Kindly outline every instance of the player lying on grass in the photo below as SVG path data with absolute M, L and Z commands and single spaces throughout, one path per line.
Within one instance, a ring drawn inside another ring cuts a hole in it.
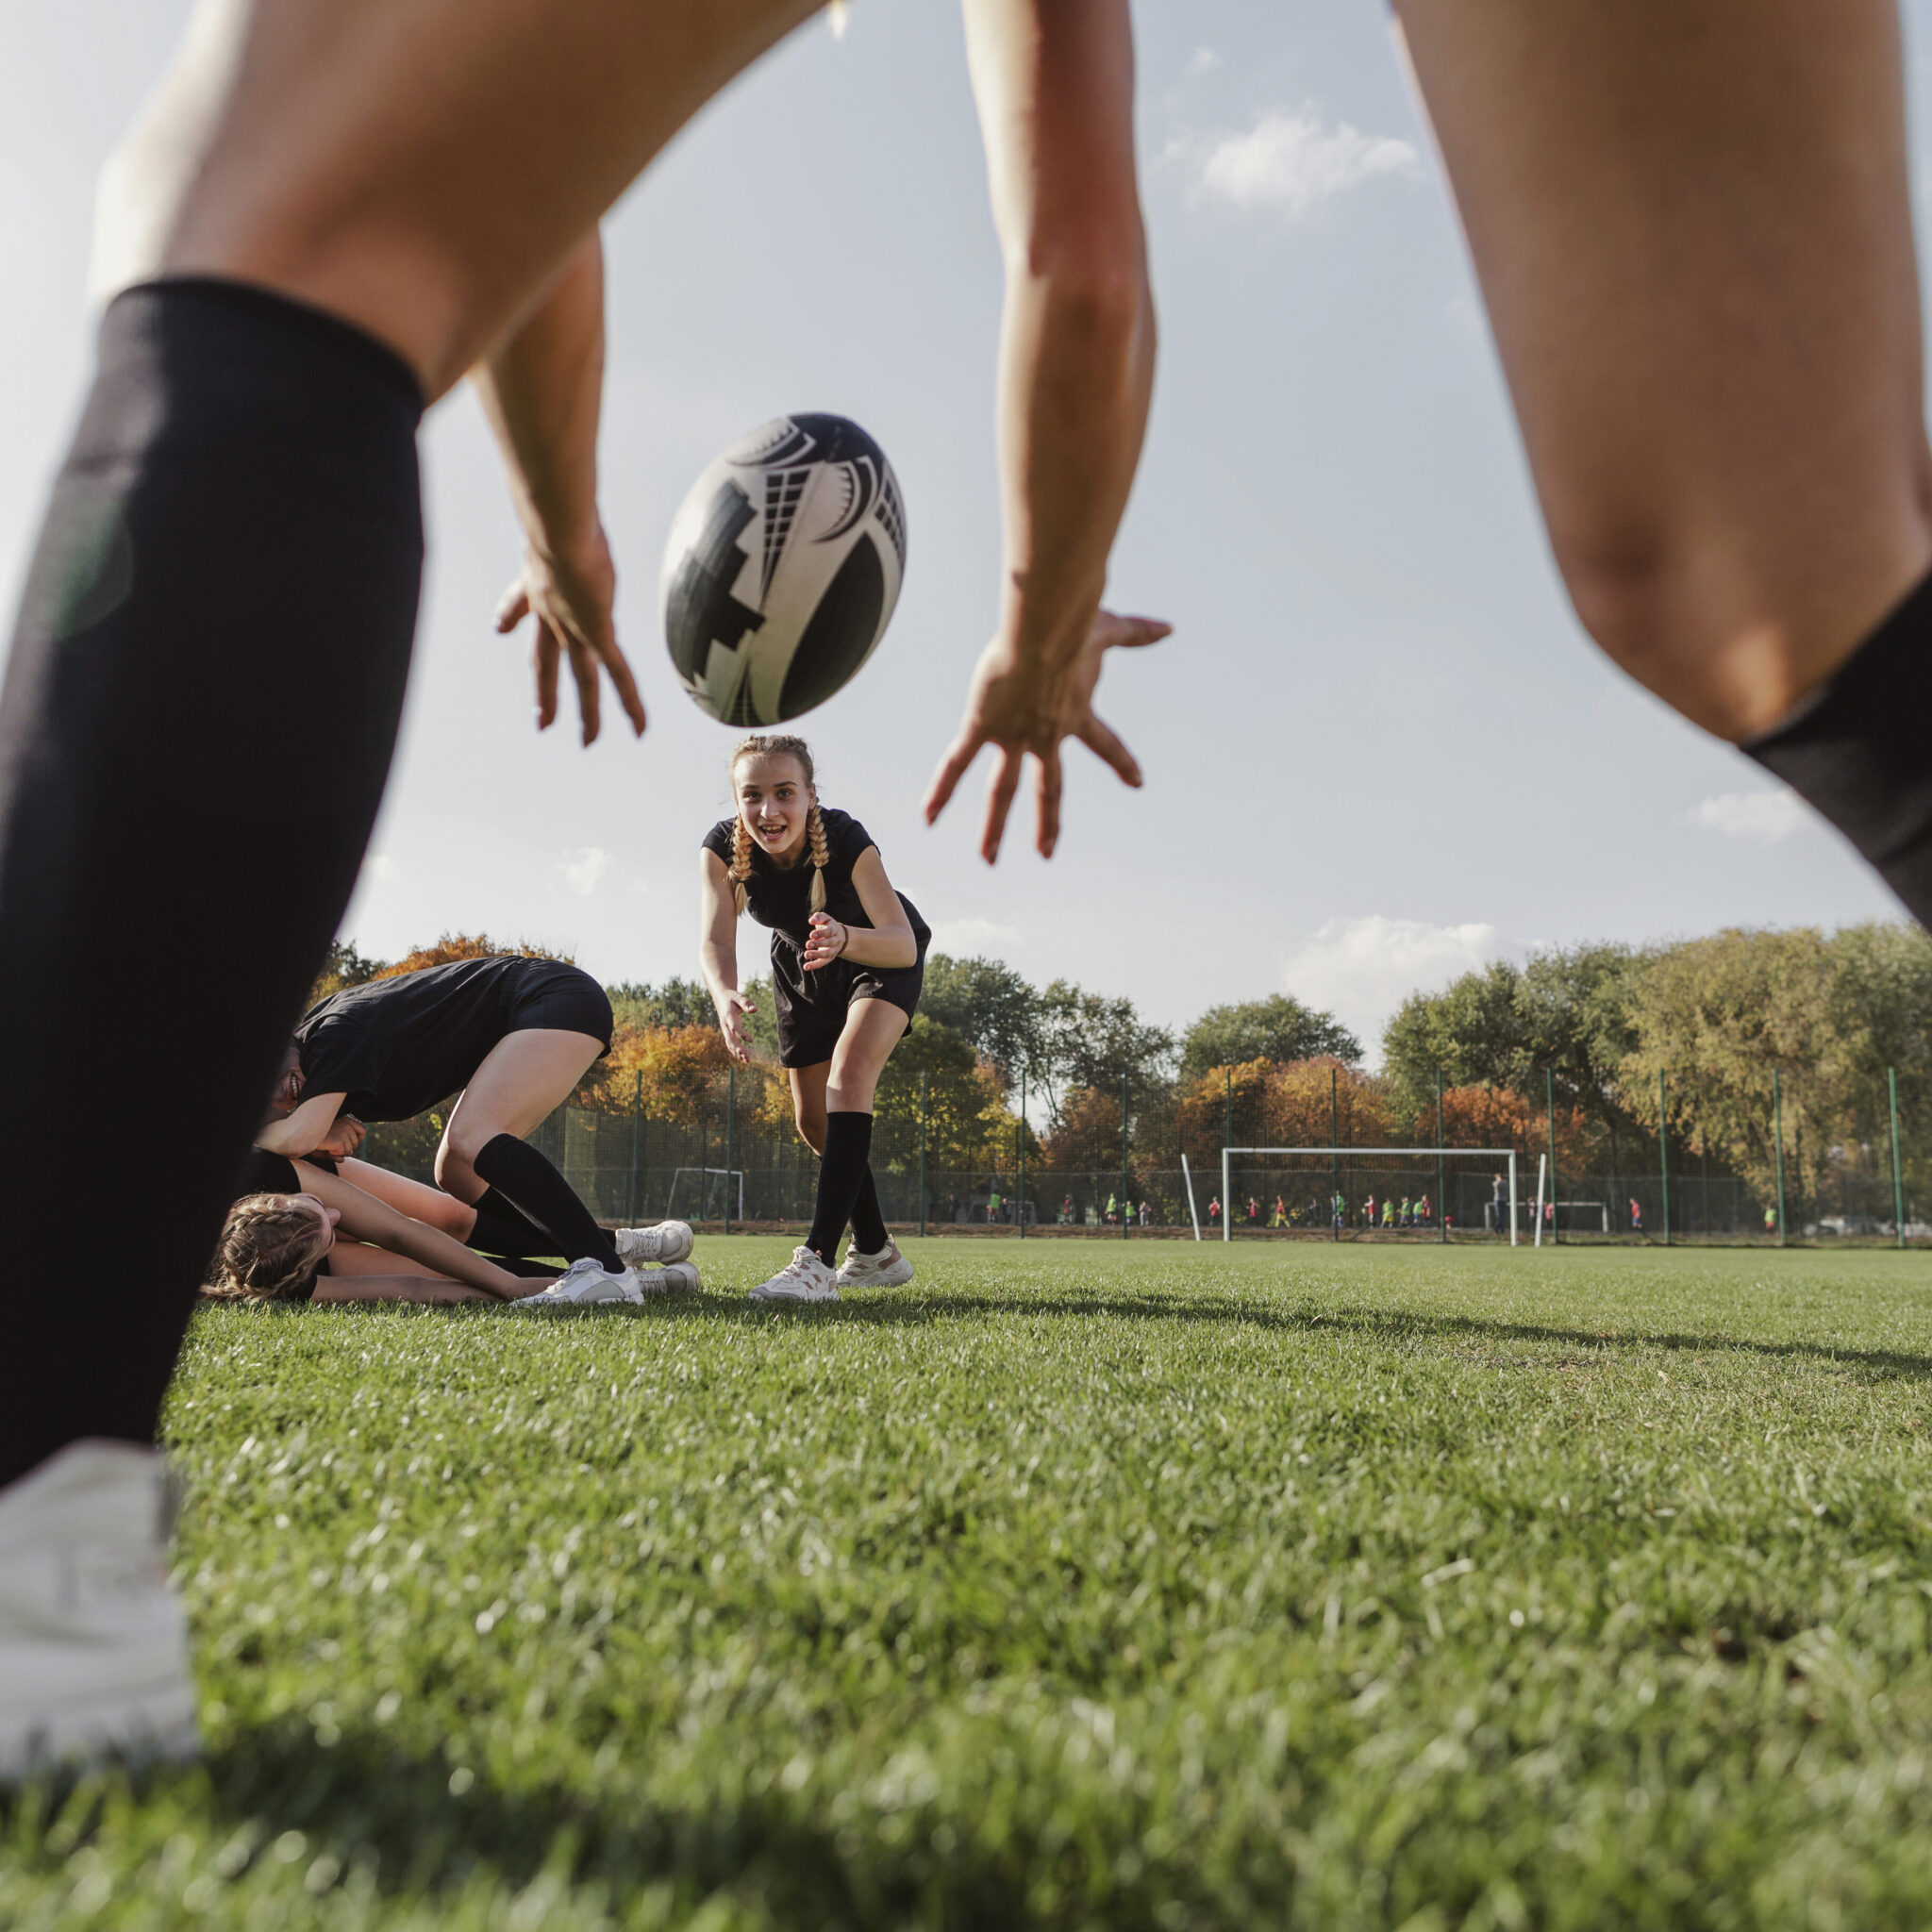
M 771 961 L 780 1063 L 789 1071 L 798 1131 L 822 1159 L 812 1227 L 786 1268 L 750 1292 L 755 1301 L 836 1301 L 840 1285 L 898 1286 L 912 1279 L 912 1269 L 886 1230 L 869 1161 L 876 1080 L 918 1005 L 929 931 L 914 906 L 891 886 L 875 844 L 856 818 L 818 803 L 811 755 L 804 741 L 789 735 L 754 735 L 741 741 L 729 761 L 735 813 L 707 833 L 701 852 L 700 958 L 727 1048 L 741 1062 L 749 1058 L 741 1015 L 755 1008 L 738 985 L 737 924 L 744 911 L 772 929 Z M 849 1222 L 853 1235 L 842 1268 L 836 1250 Z
M 209 1299 L 252 1302 L 375 1303 L 402 1301 L 443 1305 L 470 1302 L 509 1302 L 540 1294 L 549 1286 L 550 1276 L 524 1277 L 502 1269 L 416 1223 L 418 1233 L 446 1244 L 441 1271 L 405 1253 L 374 1243 L 356 1228 L 354 1211 L 325 1205 L 316 1193 L 306 1191 L 246 1194 L 231 1208 L 202 1293 Z M 405 1236 L 408 1246 L 428 1245 Z
M 591 975 L 560 960 L 493 956 L 453 962 L 346 989 L 315 1004 L 295 1028 L 292 1057 L 274 1095 L 277 1117 L 258 1131 L 258 1148 L 293 1159 L 316 1151 L 347 1153 L 356 1135 L 346 1123 L 412 1119 L 455 1091 L 458 1095 L 436 1156 L 437 1187 L 517 1234 L 526 1253 L 560 1254 L 569 1264 L 546 1294 L 547 1303 L 640 1303 L 645 1286 L 554 1165 L 524 1138 L 570 1095 L 583 1074 L 609 1047 L 613 1021 L 608 996 Z M 637 1257 L 677 1261 L 690 1250 L 690 1231 L 680 1223 L 625 1233 Z

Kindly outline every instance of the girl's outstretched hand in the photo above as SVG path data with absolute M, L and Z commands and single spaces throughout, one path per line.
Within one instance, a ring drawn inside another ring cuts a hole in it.
M 1165 621 L 1097 610 L 1079 653 L 1058 669 L 1020 660 L 1007 641 L 997 638 L 982 655 L 975 669 L 961 727 L 936 773 L 923 808 L 928 825 L 935 822 L 980 751 L 991 743 L 1000 754 L 991 777 L 980 850 L 987 863 L 995 861 L 1027 753 L 1039 760 L 1037 850 L 1051 858 L 1058 837 L 1062 777 L 1059 744 L 1069 735 L 1080 739 L 1131 788 L 1142 784 L 1141 770 L 1128 748 L 1093 710 L 1092 699 L 1108 648 L 1143 646 L 1167 637 L 1173 628 Z
M 847 940 L 848 927 L 821 911 L 810 915 L 810 930 L 804 955 L 803 964 L 806 971 L 817 971 L 829 964 L 843 952 Z
M 742 1014 L 757 1011 L 756 1003 L 744 993 L 736 990 L 728 990 L 714 997 L 714 1001 L 722 1034 L 727 1050 L 739 1062 L 749 1062 L 749 1052 L 742 1027 Z

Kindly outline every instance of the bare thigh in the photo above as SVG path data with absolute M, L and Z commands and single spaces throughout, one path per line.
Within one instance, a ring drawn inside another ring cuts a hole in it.
M 1898 24 L 1891 0 L 1397 0 L 1406 41 L 1447 166 L 1491 316 L 1553 546 L 1585 626 L 1623 666 L 1695 722 L 1734 739 L 1768 726 L 1834 669 L 1932 561 L 1918 290 L 1907 187 Z
M 451 1114 L 436 1157 L 438 1185 L 463 1199 L 475 1201 L 485 1190 L 472 1164 L 476 1154 L 501 1133 L 523 1139 L 571 1094 L 578 1080 L 605 1049 L 595 1037 L 551 1029 L 529 1029 L 509 1034 L 494 1047 L 473 1074 Z
M 102 209 L 109 232 L 123 226 L 135 272 L 211 273 L 258 281 L 344 316 L 401 350 L 437 396 L 510 325 L 627 186 L 694 111 L 820 4 L 816 0 L 205 0 L 161 99 L 109 169 L 125 210 Z
M 885 999 L 871 998 L 853 1004 L 829 1064 L 824 1092 L 827 1110 L 872 1112 L 877 1080 L 896 1044 L 910 1024 L 905 1011 Z
M 404 1213 L 458 1240 L 465 1240 L 475 1227 L 475 1212 L 472 1208 L 434 1187 L 409 1179 L 352 1157 L 340 1162 L 341 1178 Z

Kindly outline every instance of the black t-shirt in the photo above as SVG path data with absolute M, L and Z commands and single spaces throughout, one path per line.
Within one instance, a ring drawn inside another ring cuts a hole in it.
M 342 1109 L 367 1122 L 409 1120 L 461 1089 L 508 1030 L 505 1016 L 529 971 L 555 963 L 518 957 L 495 957 L 458 961 L 344 990 L 319 1002 L 303 1018 L 293 1032 L 304 1075 L 303 1095 L 340 1091 L 346 1094 Z
M 754 842 L 751 877 L 747 883 L 748 908 L 754 918 L 802 950 L 809 937 L 810 893 L 814 871 L 808 849 L 797 864 L 782 870 Z M 857 860 L 874 842 L 859 822 L 841 809 L 821 808 L 829 859 L 824 869 L 825 912 L 840 924 L 871 929 L 872 924 L 852 880 Z M 701 842 L 728 869 L 731 863 L 736 819 L 726 818 L 714 826 Z M 904 892 L 899 894 L 923 958 L 931 932 Z

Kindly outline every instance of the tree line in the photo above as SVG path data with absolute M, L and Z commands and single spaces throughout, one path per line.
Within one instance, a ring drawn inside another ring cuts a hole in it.
M 1162 1147 L 1211 1161 L 1230 1128 L 1241 1144 L 1464 1144 L 1544 1149 L 1554 1124 L 1557 1162 L 1565 1172 L 1612 1174 L 1654 1170 L 1660 1127 L 1682 1155 L 1768 1192 L 1776 1160 L 1780 1105 L 1788 1184 L 1801 1195 L 1828 1170 L 1890 1159 L 1889 1068 L 1898 1073 L 1907 1163 L 1932 1174 L 1932 941 L 1915 925 L 1874 924 L 1840 929 L 1737 930 L 1646 947 L 1603 942 L 1543 950 L 1521 965 L 1500 961 L 1406 1001 L 1383 1031 L 1381 1072 L 1365 1072 L 1363 1043 L 1333 1016 L 1284 994 L 1213 1007 L 1178 1031 L 1151 1021 L 1129 1000 L 1059 978 L 1039 987 L 1002 960 L 931 957 L 919 1015 L 891 1061 L 877 1098 L 882 1121 L 916 1118 L 924 1087 L 929 1158 L 936 1168 L 996 1165 L 1020 1149 L 1045 1167 L 1118 1168 L 1124 1137 L 1152 1160 Z M 641 1108 L 654 1119 L 694 1118 L 716 1106 L 731 1068 L 701 980 L 613 984 L 614 1050 L 586 1075 L 579 1104 L 617 1114 Z M 788 1136 L 791 1111 L 767 983 L 754 981 L 750 1034 L 758 1065 L 737 1071 L 737 1118 L 748 1132 Z M 390 963 L 339 944 L 317 992 L 458 958 L 543 948 L 500 945 L 483 935 L 447 935 Z

